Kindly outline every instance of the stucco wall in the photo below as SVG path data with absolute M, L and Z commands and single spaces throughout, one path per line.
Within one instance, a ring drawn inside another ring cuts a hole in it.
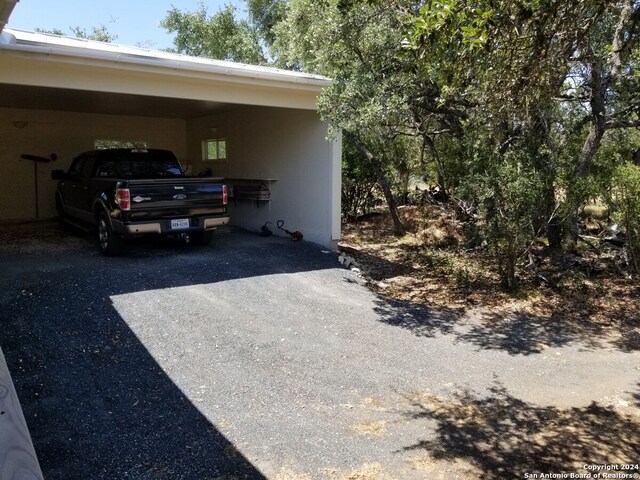
M 266 221 L 272 221 L 274 233 L 283 234 L 274 227 L 277 220 L 283 219 L 289 231 L 301 230 L 306 239 L 330 247 L 339 237 L 339 192 L 340 144 L 326 140 L 327 126 L 320 121 L 316 111 L 259 107 L 243 107 L 229 111 L 187 121 L 188 153 L 195 174 L 209 166 L 215 175 L 231 178 L 252 179 L 275 179 L 271 184 L 271 202 L 259 202 L 245 200 L 230 200 L 231 223 L 256 232 Z M 224 137 L 227 141 L 228 159 L 224 161 L 201 162 L 201 140 Z
M 67 169 L 73 157 L 84 151 L 92 149 L 95 139 L 146 140 L 152 148 L 165 148 L 174 151 L 182 163 L 186 158 L 186 121 L 180 120 L 93 114 L 0 108 L 0 177 L 2 185 L 0 189 L 0 220 L 34 219 L 36 215 L 35 199 L 34 162 L 20 159 L 21 154 L 44 156 L 54 153 L 59 157 L 55 163 L 38 163 L 38 202 L 40 219 L 55 216 L 54 194 L 55 184 L 50 175 L 52 169 Z

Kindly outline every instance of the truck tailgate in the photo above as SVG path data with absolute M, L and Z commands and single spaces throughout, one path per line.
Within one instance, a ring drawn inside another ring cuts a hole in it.
M 193 178 L 185 177 L 180 178 L 145 180 L 130 180 L 127 185 L 130 191 L 131 207 L 129 217 L 131 221 L 199 215 L 213 215 L 226 213 L 224 182 L 218 178 Z

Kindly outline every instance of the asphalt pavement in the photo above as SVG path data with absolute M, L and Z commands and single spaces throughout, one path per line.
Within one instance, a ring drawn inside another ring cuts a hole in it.
M 352 271 L 341 268 L 335 253 L 313 244 L 230 229 L 219 230 L 210 246 L 195 247 L 172 242 L 135 242 L 118 258 L 101 257 L 92 238 L 45 223 L 17 227 L 0 238 L 0 344 L 9 365 L 46 479 L 299 479 L 523 478 L 528 470 L 562 471 L 583 463 L 631 461 L 639 451 L 640 357 L 637 351 L 587 344 L 561 330 L 544 332 L 545 348 L 531 349 L 542 340 L 518 318 L 504 320 L 514 327 L 495 335 L 477 321 L 450 310 L 436 310 L 388 300 L 369 291 Z M 595 447 L 605 438 L 609 447 Z

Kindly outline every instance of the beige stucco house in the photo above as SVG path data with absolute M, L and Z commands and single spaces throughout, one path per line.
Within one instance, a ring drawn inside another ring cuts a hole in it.
M 327 125 L 320 120 L 316 110 L 317 96 L 331 81 L 322 76 L 192 57 L 132 47 L 17 30 L 5 27 L 16 0 L 0 0 L 0 209 L 0 221 L 45 218 L 55 216 L 53 169 L 66 169 L 76 154 L 105 144 L 130 143 L 173 150 L 187 171 L 195 175 L 209 168 L 213 175 L 226 177 L 230 184 L 265 184 L 270 188 L 271 200 L 230 200 L 230 212 L 233 224 L 255 231 L 267 221 L 285 220 L 288 229 L 304 231 L 305 239 L 327 246 L 334 246 L 340 235 L 341 141 L 327 139 Z M 46 157 L 56 153 L 56 162 L 38 163 L 21 159 L 22 154 Z

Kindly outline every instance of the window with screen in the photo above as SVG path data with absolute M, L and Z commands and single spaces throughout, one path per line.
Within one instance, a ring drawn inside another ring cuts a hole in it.
M 97 139 L 94 143 L 94 149 L 99 150 L 115 148 L 149 148 L 148 141 L 135 141 L 115 139 Z
M 203 152 L 203 160 L 206 161 L 223 160 L 227 159 L 227 148 L 226 139 L 210 139 L 203 141 L 202 147 Z

